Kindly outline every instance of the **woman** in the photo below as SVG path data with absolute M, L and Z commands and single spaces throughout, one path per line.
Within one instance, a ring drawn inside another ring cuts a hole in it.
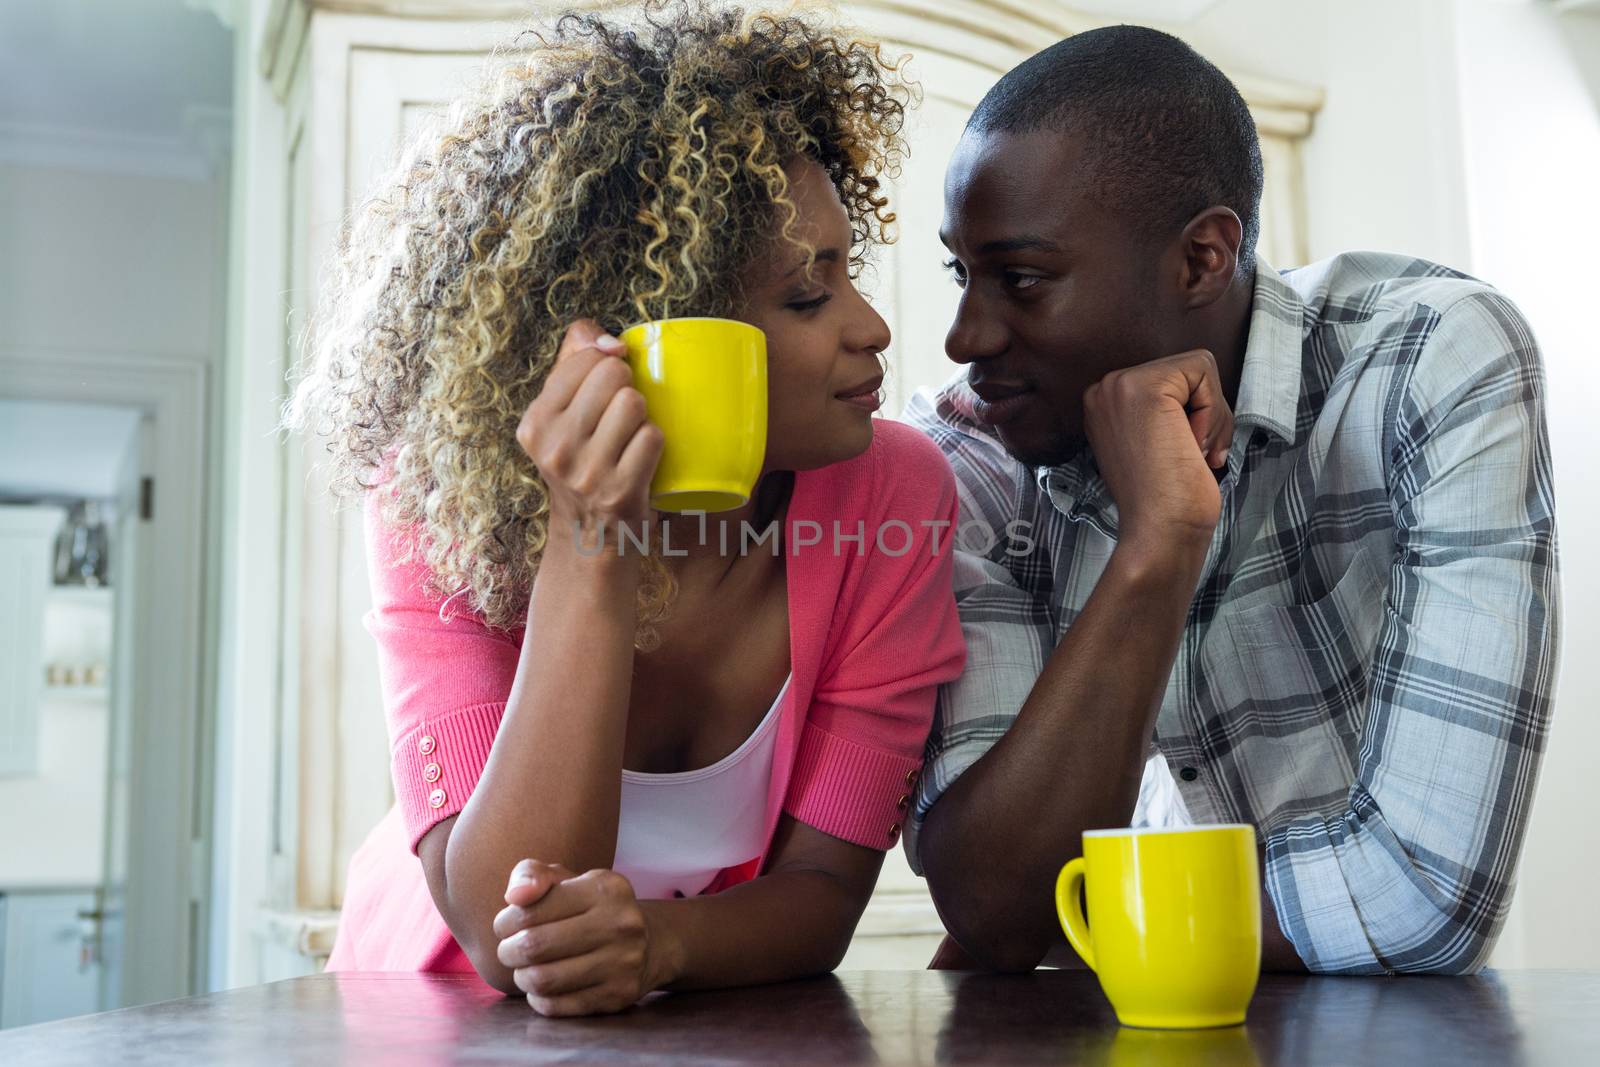
M 349 236 L 312 371 L 289 416 L 330 434 L 337 485 L 364 490 L 374 607 L 366 620 L 379 648 L 398 804 L 353 858 L 332 968 L 472 972 L 550 1016 L 620 1011 L 651 991 L 766 982 L 827 971 L 838 965 L 907 809 L 938 687 L 965 659 L 951 592 L 947 530 L 957 511 L 952 477 L 936 447 L 906 427 L 872 420 L 889 330 L 852 284 L 863 255 L 891 220 L 877 177 L 897 163 L 905 94 L 872 45 L 837 38 L 807 21 L 676 6 L 633 28 L 599 15 L 565 16 L 529 56 L 464 105 Z M 769 434 L 764 474 L 748 507 L 704 520 L 651 515 L 647 487 L 662 445 L 609 329 L 676 314 L 737 317 L 764 330 L 769 352 Z M 669 531 L 673 555 L 591 551 L 600 531 L 650 520 Z M 738 531 L 779 531 L 742 553 Z

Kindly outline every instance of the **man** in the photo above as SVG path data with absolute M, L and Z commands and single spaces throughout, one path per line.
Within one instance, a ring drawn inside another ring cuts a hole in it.
M 946 451 L 961 485 L 963 529 L 956 584 L 970 656 L 964 677 L 945 688 L 905 844 L 953 935 L 935 965 L 963 959 L 1006 971 L 1069 959 L 1051 906 L 1054 875 L 1093 827 L 1250 822 L 1263 845 L 1264 966 L 1325 972 L 1470 972 L 1483 964 L 1505 916 L 1551 709 L 1558 619 L 1553 505 L 1540 358 L 1524 318 L 1491 287 L 1429 262 L 1358 252 L 1280 275 L 1254 255 L 1262 171 L 1254 125 L 1238 92 L 1215 67 L 1169 35 L 1126 25 L 1075 35 L 1013 69 L 978 105 L 948 168 L 943 236 L 962 295 L 946 350 L 966 372 L 907 412 Z

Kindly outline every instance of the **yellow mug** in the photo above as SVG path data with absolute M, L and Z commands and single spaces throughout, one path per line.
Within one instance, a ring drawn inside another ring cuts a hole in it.
M 1187 1030 L 1161 1030 L 1127 1027 L 1118 1028 L 1105 1046 L 1101 1056 L 1086 1061 L 1105 1067 L 1259 1067 L 1260 1059 L 1247 1026 Z
M 748 323 L 718 318 L 675 318 L 635 324 L 620 333 L 636 388 L 644 395 L 649 419 L 663 431 L 663 452 L 651 484 L 651 506 L 659 510 L 719 512 L 739 507 L 748 502 L 765 459 L 767 420 L 767 358 L 764 332 Z
M 1131 1026 L 1164 1029 L 1220 1027 L 1242 1024 L 1259 976 L 1261 951 L 1261 908 L 1256 836 L 1251 825 L 1221 825 L 1174 829 L 1085 831 L 1082 855 L 1066 864 L 1057 878 L 1055 899 L 1058 916 L 1070 944 L 1096 974 L 1121 1023 Z M 1080 899 L 1080 888 L 1087 901 L 1087 922 Z

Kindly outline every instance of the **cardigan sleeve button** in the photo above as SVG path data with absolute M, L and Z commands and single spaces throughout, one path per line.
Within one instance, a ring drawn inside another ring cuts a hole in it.
M 896 808 L 903 812 L 907 810 L 909 806 L 910 798 L 910 794 L 902 794 L 896 802 Z
M 888 829 L 888 833 L 891 843 L 898 839 L 901 829 L 899 823 L 894 823 Z
M 905 778 L 905 789 L 909 792 L 915 789 L 920 775 L 920 769 L 914 768 L 907 772 Z
M 424 735 L 419 739 L 418 746 L 420 754 L 424 756 L 429 756 L 435 751 L 436 745 L 435 739 L 430 735 Z
M 434 762 L 430 762 L 423 770 L 422 775 L 426 782 L 431 783 L 436 782 L 439 778 L 441 774 L 441 769 L 438 763 Z
M 430 806 L 436 809 L 443 806 L 447 798 L 444 788 L 436 788 L 428 795 L 428 802 Z

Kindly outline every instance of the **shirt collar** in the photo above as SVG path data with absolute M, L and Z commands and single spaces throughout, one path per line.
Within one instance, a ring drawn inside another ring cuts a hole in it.
M 1264 428 L 1293 446 L 1296 438 L 1296 424 L 1302 380 L 1303 304 L 1299 295 L 1258 254 L 1246 350 L 1235 410 L 1235 425 Z
M 1235 412 L 1235 441 L 1249 437 L 1251 427 L 1260 427 L 1293 445 L 1296 438 L 1296 425 L 1302 374 L 1303 304 L 1297 292 L 1258 253 L 1257 257 L 1247 344 Z M 1115 539 L 1118 519 L 1115 504 L 1090 454 L 1085 451 L 1063 465 L 1035 469 L 1034 474 L 1039 489 L 1050 499 L 1054 507 L 1071 521 L 1085 521 Z

